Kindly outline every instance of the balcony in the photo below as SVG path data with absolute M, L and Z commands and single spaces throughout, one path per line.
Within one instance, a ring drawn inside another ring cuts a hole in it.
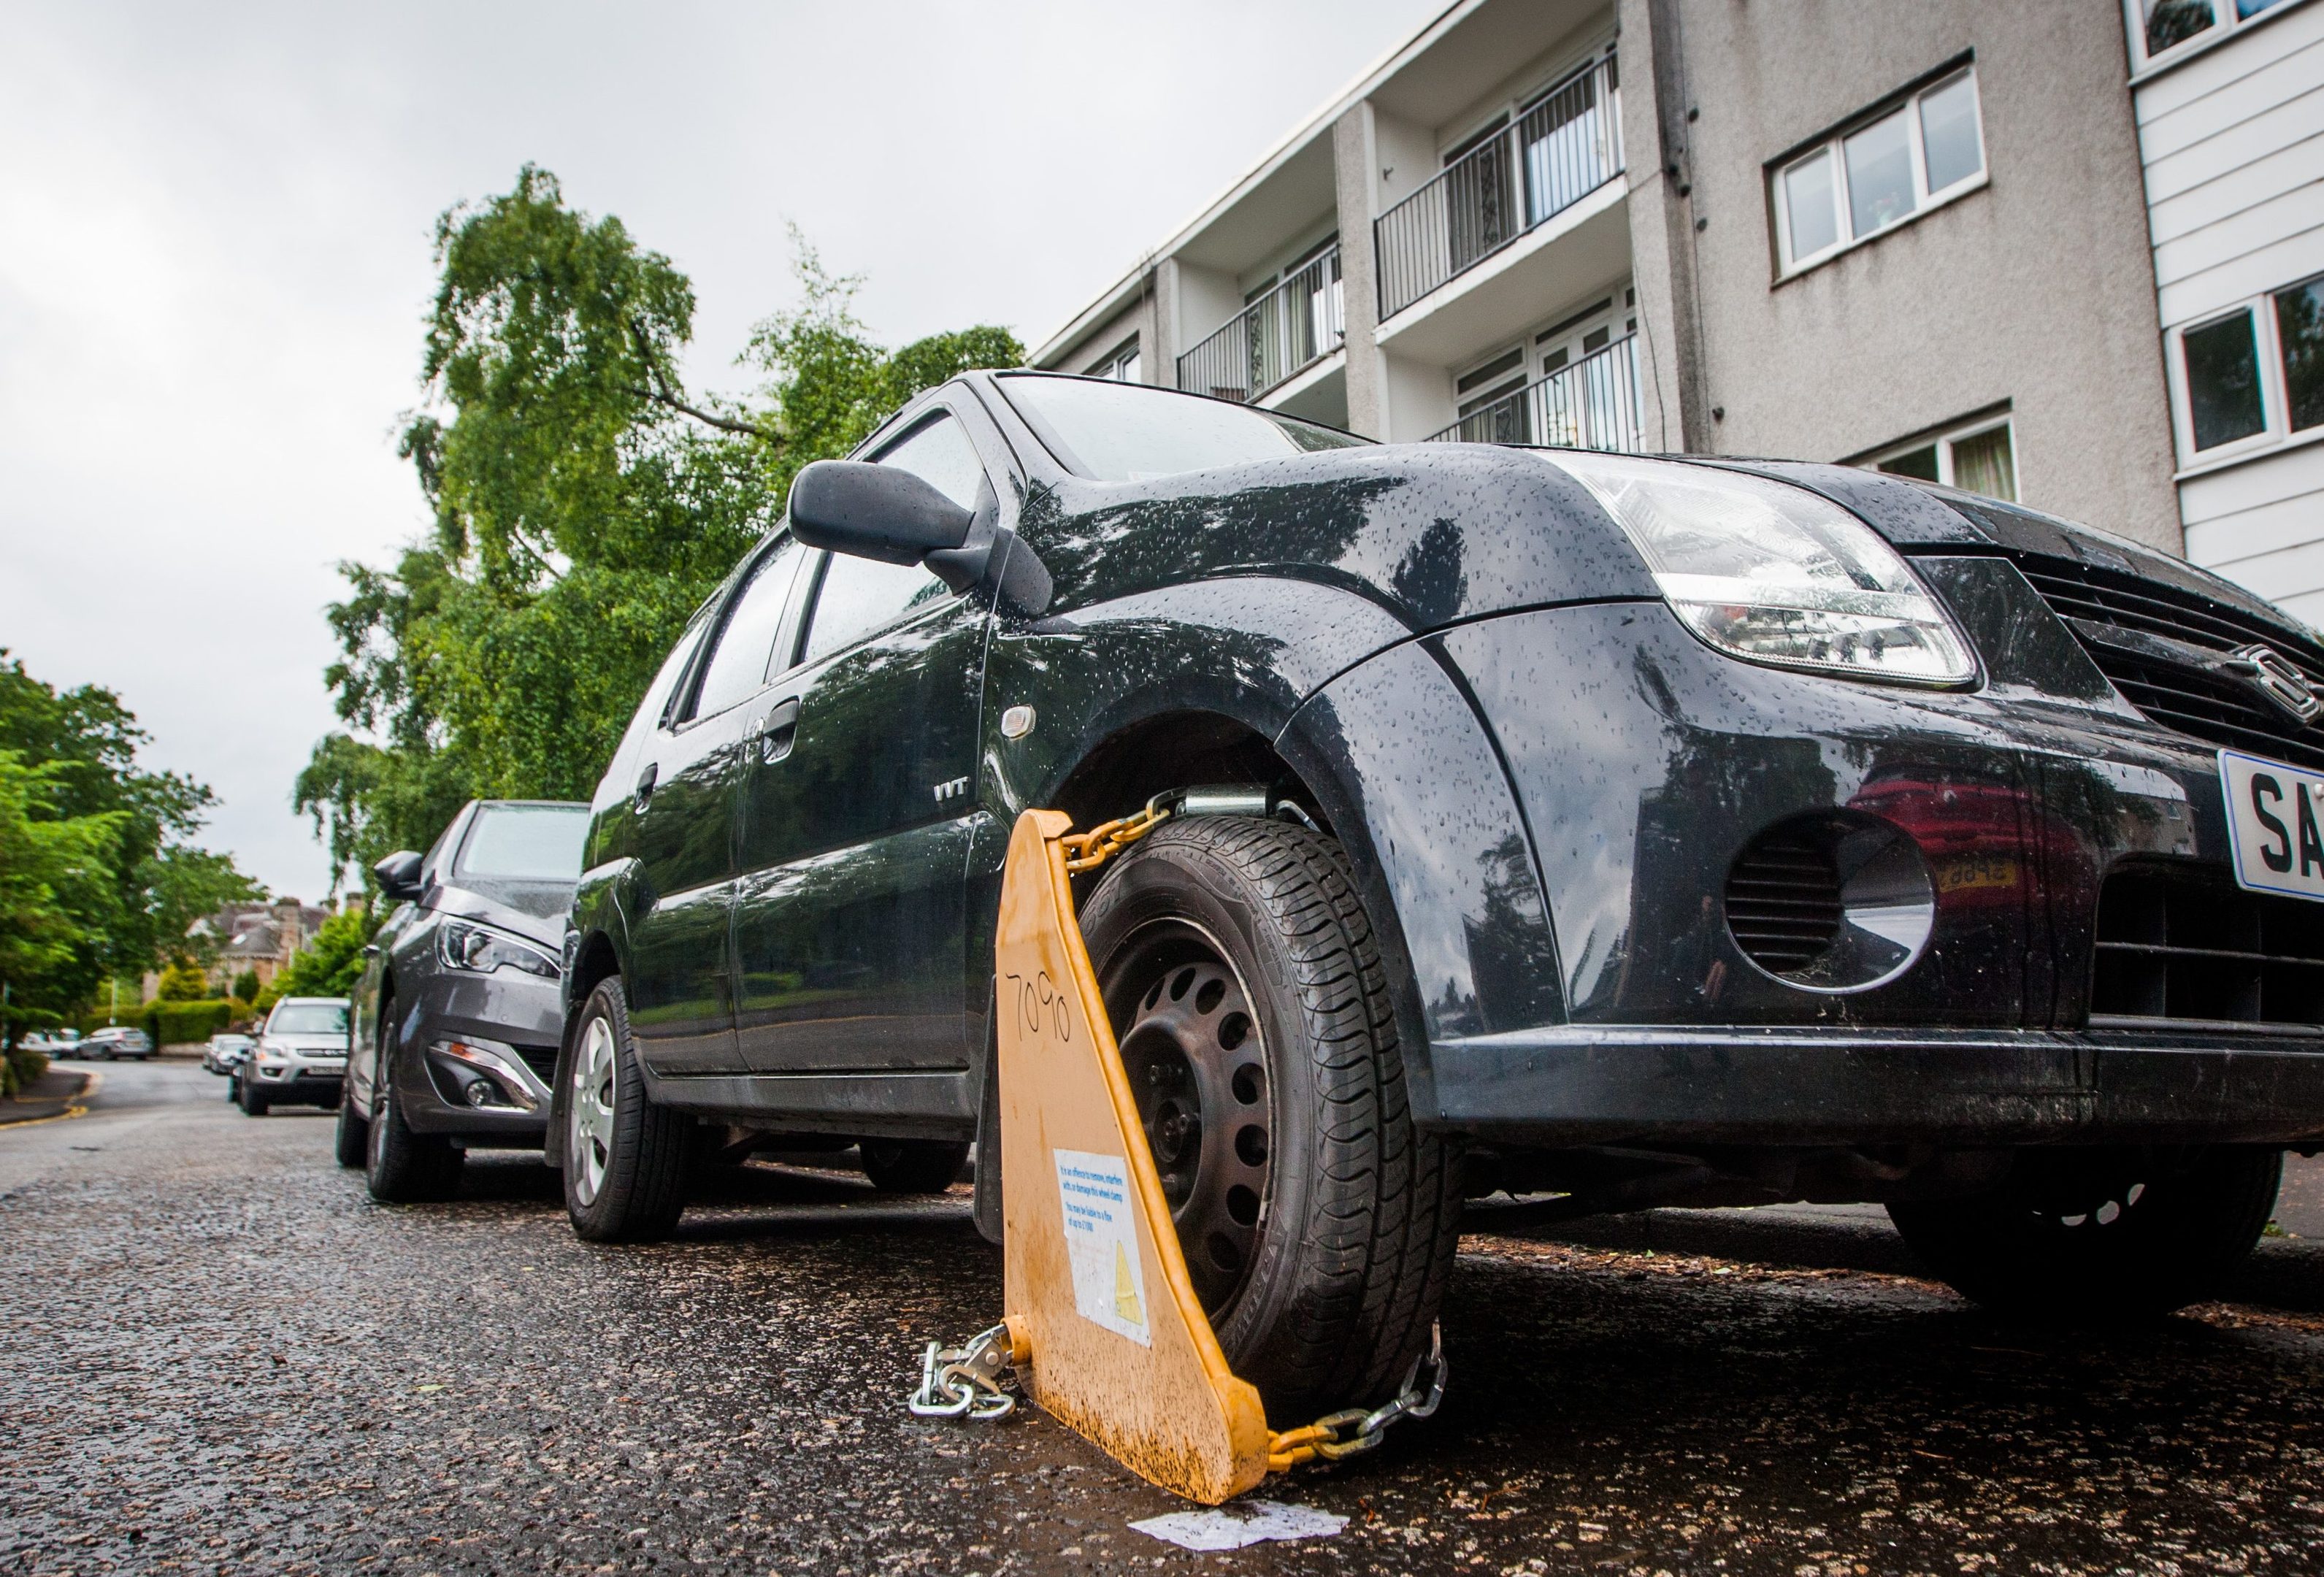
M 1374 222 L 1379 312 L 1382 322 L 1508 246 L 1623 172 L 1616 57 L 1609 53 L 1569 78 Z
M 1253 402 L 1341 347 L 1343 337 L 1343 298 L 1340 248 L 1335 244 L 1247 306 L 1241 313 L 1176 360 L 1177 388 L 1242 402 Z
M 1642 452 L 1636 335 L 1624 336 L 1580 361 L 1470 412 L 1426 440 L 1532 445 L 1628 453 Z

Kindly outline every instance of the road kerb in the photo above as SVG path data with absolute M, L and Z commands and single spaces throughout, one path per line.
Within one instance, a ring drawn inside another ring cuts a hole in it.
M 102 1072 L 92 1070 L 82 1074 L 82 1085 L 73 1095 L 65 1098 L 68 1103 L 63 1111 L 41 1116 L 12 1118 L 0 1114 L 0 1129 L 10 1129 L 74 1119 L 85 1115 L 88 1110 L 88 1102 L 101 1087 L 104 1076 Z

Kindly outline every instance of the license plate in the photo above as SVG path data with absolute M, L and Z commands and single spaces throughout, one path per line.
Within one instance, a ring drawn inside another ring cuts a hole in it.
M 2218 753 L 2237 883 L 2245 889 L 2324 901 L 2324 775 L 2223 749 Z

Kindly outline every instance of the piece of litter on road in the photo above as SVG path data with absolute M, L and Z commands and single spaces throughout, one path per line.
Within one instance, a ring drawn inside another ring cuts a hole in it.
M 1231 1550 L 1266 1541 L 1284 1541 L 1335 1535 L 1349 1522 L 1346 1517 L 1309 1508 L 1260 1499 L 1247 1501 L 1229 1507 L 1169 1514 L 1130 1523 L 1130 1528 L 1189 1550 L 1206 1553 Z

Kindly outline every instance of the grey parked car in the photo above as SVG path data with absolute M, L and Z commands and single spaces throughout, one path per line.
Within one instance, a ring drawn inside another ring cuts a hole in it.
M 540 801 L 475 801 L 462 809 L 427 854 L 399 852 L 374 867 L 382 895 L 401 901 L 376 936 L 356 991 L 357 1020 L 337 1143 L 341 1165 L 364 1167 L 372 1195 L 391 1204 L 443 1196 L 455 1187 L 468 1147 L 536 1148 L 542 1143 L 562 1026 L 560 947 L 580 866 L 588 812 L 586 805 Z

